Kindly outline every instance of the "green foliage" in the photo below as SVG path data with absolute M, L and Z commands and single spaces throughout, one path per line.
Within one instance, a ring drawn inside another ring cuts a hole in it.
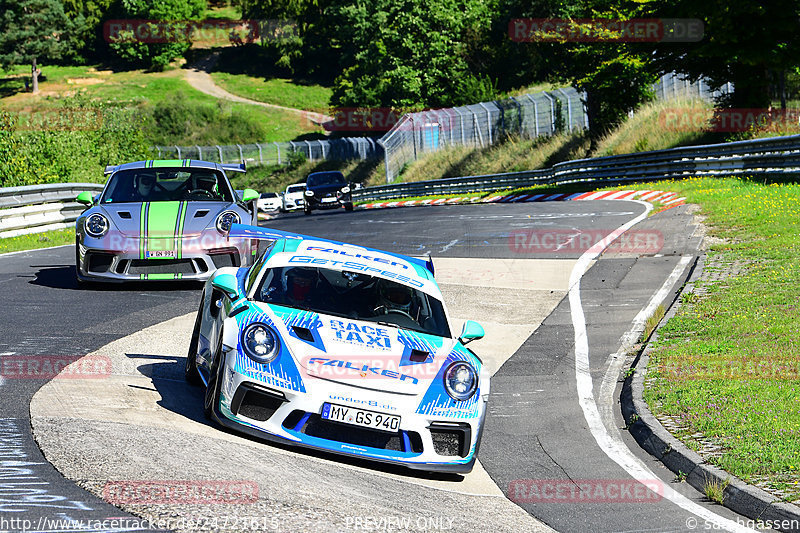
M 99 53 L 105 51 L 106 45 L 101 38 L 103 21 L 110 18 L 110 11 L 115 0 L 63 0 L 64 12 L 70 20 L 84 19 L 84 24 L 74 35 L 76 60 L 83 60 L 90 56 L 95 56 Z
M 7 112 L 0 112 L 0 187 L 5 187 L 56 181 L 56 176 L 47 167 L 37 167 L 34 159 L 25 148 L 19 137 L 15 133 L 17 120 L 15 116 Z
M 42 62 L 55 60 L 74 52 L 76 43 L 75 39 L 83 27 L 83 17 L 71 18 L 66 17 L 62 3 L 58 0 L 0 0 L 0 67 L 6 68 L 10 66 L 30 64 L 34 61 Z
M 340 3 L 328 10 L 339 29 L 339 39 L 349 47 L 342 55 L 346 66 L 336 81 L 331 103 L 342 106 L 388 106 L 402 108 L 453 106 L 491 99 L 495 90 L 486 76 L 472 73 L 465 36 L 474 41 L 489 30 L 491 19 L 490 4 L 476 0 L 400 0 L 379 0 L 375 2 L 354 0 Z
M 275 124 L 265 123 L 262 116 L 254 115 L 247 106 L 235 105 L 224 100 L 208 103 L 192 100 L 182 91 L 177 91 L 171 99 L 158 101 L 151 105 L 144 106 L 143 111 L 146 121 L 143 128 L 147 139 L 155 145 L 190 145 L 229 144 L 262 142 L 271 137 L 270 130 Z
M 698 43 L 675 43 L 654 48 L 653 57 L 656 68 L 666 72 L 675 71 L 687 73 L 692 78 L 703 76 L 710 78 L 712 86 L 719 87 L 730 81 L 734 84 L 735 91 L 732 97 L 721 103 L 732 107 L 749 108 L 763 108 L 769 106 L 769 83 L 775 84 L 780 73 L 797 71 L 800 43 L 797 38 L 797 21 L 800 16 L 800 0 L 773 0 L 769 2 L 752 2 L 748 0 L 712 0 L 699 3 L 689 0 L 652 0 L 645 4 L 644 16 L 694 18 L 704 22 L 704 38 Z
M 122 108 L 78 97 L 63 100 L 51 113 L 60 112 L 71 119 L 82 116 L 91 118 L 76 126 L 57 121 L 41 124 L 36 129 L 24 126 L 30 122 L 26 113 L 16 117 L 9 113 L 0 113 L 0 186 L 12 186 L 59 182 L 97 182 L 103 180 L 102 169 L 107 165 L 126 161 L 139 160 L 150 157 L 149 143 L 143 133 L 144 119 L 138 111 L 130 108 Z
M 185 53 L 191 46 L 190 40 L 161 43 L 145 43 L 135 39 L 132 31 L 120 31 L 119 36 L 110 43 L 109 47 L 116 56 L 125 63 L 133 66 L 149 68 L 155 70 L 163 70 L 171 61 Z M 175 21 L 198 20 L 205 11 L 206 3 L 202 0 L 164 0 L 154 3 L 147 0 L 121 0 L 121 18 L 130 19 L 168 21 Z M 158 30 L 151 25 L 147 26 L 154 28 L 152 34 Z

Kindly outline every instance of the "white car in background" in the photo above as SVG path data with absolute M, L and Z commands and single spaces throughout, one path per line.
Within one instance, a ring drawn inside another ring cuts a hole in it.
M 257 204 L 259 211 L 274 211 L 282 209 L 282 198 L 278 193 L 274 192 L 265 192 L 267 193 L 262 193 L 257 201 Z
M 287 186 L 286 190 L 283 196 L 283 204 L 282 211 L 291 211 L 301 209 L 304 207 L 304 193 L 306 189 L 305 183 L 300 183 Z

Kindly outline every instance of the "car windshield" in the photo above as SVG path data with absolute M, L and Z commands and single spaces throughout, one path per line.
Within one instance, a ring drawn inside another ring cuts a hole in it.
M 256 301 L 290 307 L 357 320 L 371 321 L 443 337 L 450 337 L 450 330 L 441 301 L 417 289 L 394 281 L 357 272 L 302 266 L 288 266 L 268 269 L 264 274 L 261 282 L 254 296 Z
M 266 193 L 262 193 L 261 196 L 262 199 L 270 198 L 274 198 L 277 197 L 277 193 L 272 192 L 268 192 Z
M 286 192 L 289 193 L 295 193 L 304 191 L 306 185 L 302 184 L 300 185 L 295 185 L 287 187 Z
M 324 173 L 317 173 L 309 175 L 306 182 L 308 187 L 313 187 L 336 184 L 344 184 L 346 183 L 343 176 L 340 172 L 326 172 Z
M 145 168 L 122 170 L 113 174 L 101 198 L 101 203 L 176 201 L 191 200 L 233 202 L 232 192 L 225 177 L 217 171 L 208 169 L 172 168 Z

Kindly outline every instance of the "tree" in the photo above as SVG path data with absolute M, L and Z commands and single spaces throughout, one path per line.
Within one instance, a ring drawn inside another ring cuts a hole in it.
M 748 108 L 766 108 L 770 103 L 770 81 L 779 83 L 785 73 L 796 70 L 800 62 L 800 33 L 797 28 L 800 17 L 800 0 L 771 0 L 767 2 L 753 2 L 749 0 L 709 0 L 699 3 L 692 0 L 653 0 L 646 5 L 646 16 L 693 18 L 702 20 L 704 24 L 704 37 L 700 42 L 672 43 L 656 47 L 653 57 L 655 65 L 663 72 L 675 71 L 684 73 L 694 80 L 705 76 L 716 89 L 731 81 L 734 87 L 734 94 L 721 104 L 733 107 Z
M 114 54 L 126 63 L 158 70 L 165 68 L 171 61 L 185 53 L 192 44 L 185 34 L 181 35 L 177 32 L 166 31 L 170 36 L 166 38 L 167 42 L 147 42 L 135 36 L 133 31 L 122 30 L 116 33 L 109 46 Z M 179 28 L 178 24 L 191 20 L 198 20 L 205 11 L 206 5 L 205 0 L 162 0 L 158 2 L 147 0 L 121 0 L 121 11 L 120 18 L 141 21 L 145 20 L 176 23 L 175 29 Z M 146 24 L 140 34 L 161 36 L 165 34 L 165 28 Z
M 477 70 L 475 58 L 469 52 L 480 49 L 479 43 L 491 26 L 492 4 L 478 0 L 378 0 L 373 2 L 362 0 L 352 0 L 340 3 L 328 10 L 340 29 L 339 42 L 348 44 L 341 56 L 345 67 L 335 81 L 332 103 L 343 106 L 386 106 L 402 108 L 455 106 L 491 99 L 494 95 L 494 88 L 489 78 Z
M 55 60 L 73 51 L 75 42 L 72 37 L 80 30 L 83 24 L 83 18 L 71 19 L 65 15 L 62 3 L 57 0 L 0 0 L 0 65 L 4 68 L 14 65 L 31 64 L 33 94 L 38 93 L 39 73 L 38 60 Z
M 653 96 L 651 87 L 657 78 L 650 61 L 651 52 L 645 45 L 625 41 L 618 32 L 604 30 L 601 22 L 593 28 L 604 37 L 595 42 L 551 35 L 536 35 L 533 42 L 521 42 L 509 47 L 508 52 L 517 58 L 517 64 L 538 66 L 529 70 L 532 80 L 546 78 L 571 85 L 584 92 L 591 138 L 595 140 L 622 121 L 629 112 Z M 582 0 L 566 3 L 555 0 L 507 0 L 500 10 L 510 12 L 510 18 L 555 19 L 565 21 L 566 27 L 578 28 L 584 25 L 581 19 L 600 21 L 627 21 L 642 16 L 643 10 L 638 0 Z

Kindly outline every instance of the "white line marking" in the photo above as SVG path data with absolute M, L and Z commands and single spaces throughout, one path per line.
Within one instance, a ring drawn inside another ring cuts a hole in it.
M 662 303 L 692 260 L 693 256 L 683 256 L 658 291 L 653 295 L 648 303 L 636 316 L 632 322 L 631 329 L 621 337 L 619 350 L 614 354 L 610 355 L 606 362 L 606 372 L 600 388 L 598 399 L 599 409 L 607 430 L 612 433 L 618 430 L 614 422 L 612 408 L 614 391 L 627 354 L 637 341 L 645 329 L 645 324 L 647 320 L 653 313 L 658 305 Z
M 459 242 L 459 240 L 457 239 L 455 239 L 443 247 L 440 251 L 440 253 L 444 253 L 445 252 Z
M 575 366 L 578 400 L 590 430 L 598 445 L 606 455 L 638 481 L 646 485 L 647 480 L 660 479 L 637 457 L 628 449 L 618 435 L 610 435 L 602 421 L 593 392 L 593 385 L 590 370 L 589 349 L 585 318 L 580 298 L 580 280 L 592 261 L 616 238 L 631 227 L 645 218 L 652 209 L 652 205 L 646 202 L 636 201 L 646 207 L 645 212 L 624 224 L 581 255 L 573 268 L 570 278 L 569 300 L 574 331 L 575 343 Z M 720 529 L 731 531 L 753 531 L 733 521 L 720 516 L 690 500 L 665 483 L 663 496 L 680 507 Z
M 74 247 L 74 244 L 67 244 L 65 245 L 60 245 L 42 248 L 33 249 L 29 250 L 23 250 L 11 252 L 8 252 L 0 254 L 0 257 L 15 255 L 40 251 L 47 250 L 51 250 L 64 247 Z
M 0 357 L 5 356 L 9 356 L 14 354 L 15 352 L 11 351 L 13 352 L 4 352 L 0 353 Z M 2 386 L 5 380 L 5 379 L 1 372 L 0 373 L 0 386 Z

